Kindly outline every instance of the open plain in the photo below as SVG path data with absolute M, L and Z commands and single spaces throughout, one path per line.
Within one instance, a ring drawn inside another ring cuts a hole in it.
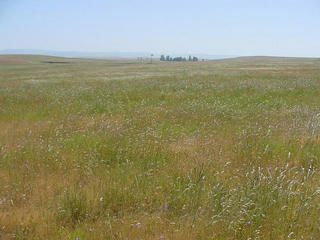
M 26 55 L 1 55 L 0 60 L 0 239 L 45 239 L 95 240 L 106 239 L 297 239 L 320 239 L 320 59 L 300 58 L 246 57 L 232 59 L 192 62 L 171 62 L 124 60 L 73 59 Z

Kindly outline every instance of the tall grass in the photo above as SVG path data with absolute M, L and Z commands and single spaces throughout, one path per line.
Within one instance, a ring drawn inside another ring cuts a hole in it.
M 320 118 L 320 63 L 317 59 L 275 60 L 263 61 L 237 60 L 190 63 L 168 63 L 142 64 L 137 62 L 113 61 L 75 60 L 65 65 L 43 64 L 35 56 L 31 63 L 23 65 L 0 65 L 0 239 L 318 239 L 320 232 L 319 212 L 320 208 L 319 140 Z

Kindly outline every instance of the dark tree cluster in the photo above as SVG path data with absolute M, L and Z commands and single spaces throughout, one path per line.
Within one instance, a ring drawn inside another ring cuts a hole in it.
M 191 61 L 195 62 L 198 61 L 198 58 L 193 56 L 194 57 L 189 56 L 188 60 L 184 57 L 177 57 L 171 58 L 173 57 L 161 55 L 160 60 L 161 61 L 179 61 L 177 62 Z

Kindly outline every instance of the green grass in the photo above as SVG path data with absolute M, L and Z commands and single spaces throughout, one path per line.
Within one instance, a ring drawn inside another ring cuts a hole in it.
M 320 207 L 320 150 L 320 63 L 319 59 L 249 58 L 191 63 L 175 63 L 157 62 L 150 64 L 135 61 L 63 59 L 69 64 L 47 64 L 49 57 L 35 56 L 0 56 L 2 63 L 0 67 L 0 239 L 158 239 L 163 236 L 167 239 L 317 239 L 320 233 L 319 211 Z M 4 64 L 7 57 L 11 64 Z

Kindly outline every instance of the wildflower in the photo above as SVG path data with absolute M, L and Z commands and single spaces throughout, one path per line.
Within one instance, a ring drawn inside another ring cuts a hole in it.
M 94 229 L 93 228 L 89 228 L 89 230 L 91 233 Z
M 139 221 L 137 224 L 136 222 L 136 227 L 140 228 L 141 227 L 141 223 Z
M 164 209 L 166 211 L 168 211 L 169 207 L 168 204 L 165 204 Z
M 29 165 L 27 164 L 25 165 L 27 169 L 29 169 Z
M 161 234 L 160 239 L 165 239 L 165 237 L 166 236 L 162 235 Z
M 75 240 L 80 240 L 80 238 L 78 237 L 76 237 Z

